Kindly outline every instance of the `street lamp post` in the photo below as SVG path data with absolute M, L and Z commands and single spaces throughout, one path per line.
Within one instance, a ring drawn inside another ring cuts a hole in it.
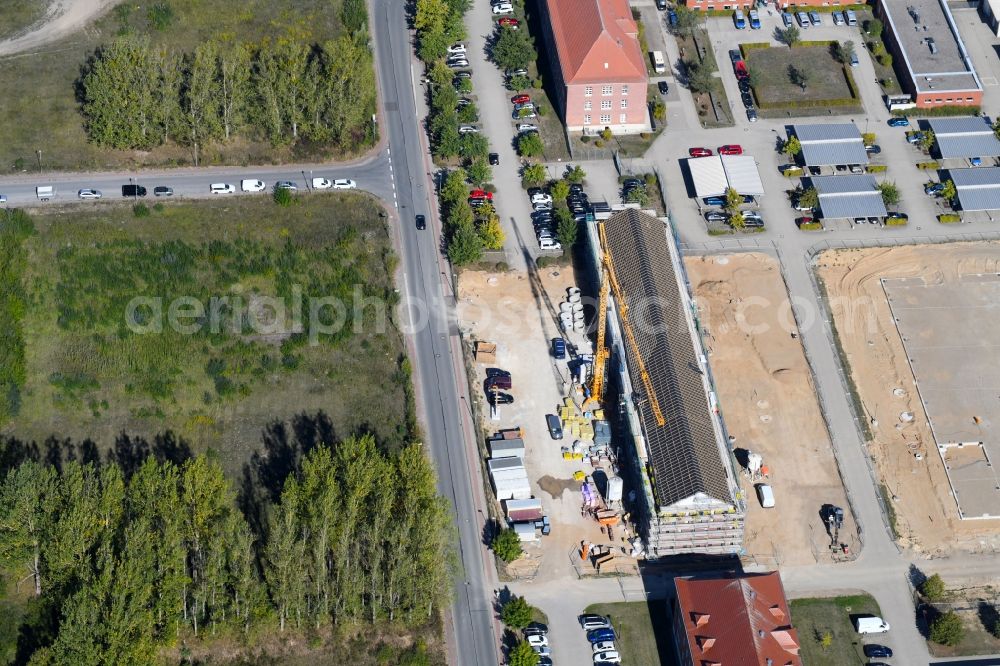
M 41 166 L 41 156 L 42 152 L 40 149 L 36 149 L 36 153 L 38 165 L 38 170 L 40 174 L 42 169 Z

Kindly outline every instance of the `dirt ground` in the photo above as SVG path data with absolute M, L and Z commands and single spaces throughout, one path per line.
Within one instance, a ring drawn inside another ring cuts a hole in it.
M 567 298 L 567 287 L 576 286 L 572 266 L 540 269 L 536 280 L 526 273 L 490 273 L 479 271 L 463 271 L 458 282 L 459 324 L 467 340 L 484 340 L 497 344 L 497 363 L 492 366 L 511 371 L 515 403 L 500 407 L 500 421 L 491 421 L 482 392 L 478 396 L 484 407 L 486 432 L 519 426 L 524 429 L 525 463 L 534 496 L 541 499 L 543 508 L 552 523 L 552 532 L 535 544 L 525 544 L 526 560 L 509 573 L 520 576 L 536 574 L 542 580 L 569 574 L 572 554 L 584 539 L 596 545 L 611 543 L 598 524 L 581 513 L 582 501 L 579 482 L 573 480 L 574 472 L 581 470 L 590 475 L 594 470 L 588 463 L 562 459 L 561 446 L 573 444 L 571 439 L 552 441 L 547 429 L 544 415 L 558 412 L 569 376 L 566 361 L 557 361 L 550 355 L 550 339 L 559 335 L 558 322 L 559 303 Z M 581 333 L 566 335 L 569 343 L 589 352 L 590 346 Z M 486 365 L 476 364 L 476 387 L 482 387 Z M 614 544 L 620 546 L 624 532 L 619 526 L 614 533 Z M 634 569 L 634 560 L 623 555 L 622 565 Z
M 798 337 L 792 337 L 794 322 L 787 309 L 787 293 L 776 259 L 761 253 L 686 257 L 685 262 L 707 337 L 706 344 L 717 386 L 722 414 L 736 447 L 760 453 L 771 474 L 764 480 L 773 487 L 777 507 L 763 510 L 757 499 L 753 482 L 746 473 L 740 478 L 748 502 L 745 545 L 749 557 L 764 565 L 788 565 L 820 563 L 846 558 L 841 551 L 833 552 L 820 511 L 824 503 L 844 508 L 845 522 L 838 541 L 847 545 L 851 555 L 857 552 L 856 529 L 837 468 L 832 446 L 814 391 L 811 375 Z
M 1000 271 L 1000 243 L 975 243 L 827 251 L 816 258 L 817 274 L 825 286 L 838 333 L 862 407 L 871 423 L 872 438 L 867 446 L 889 495 L 902 545 L 933 555 L 946 555 L 955 551 L 995 551 L 1000 545 L 1000 521 L 959 521 L 941 458 L 937 453 L 903 348 L 882 289 L 880 277 L 921 277 L 928 281 L 945 280 L 969 273 L 992 273 Z M 900 413 L 911 412 L 915 417 L 908 423 L 900 422 Z

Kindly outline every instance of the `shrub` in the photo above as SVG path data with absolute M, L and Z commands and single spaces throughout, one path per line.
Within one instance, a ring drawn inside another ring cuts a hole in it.
M 946 213 L 942 214 L 939 214 L 937 219 L 940 223 L 947 224 L 957 223 L 961 222 L 961 218 L 958 214 L 952 213 Z
M 547 174 L 544 165 L 538 164 L 529 164 L 524 167 L 522 171 L 522 176 L 521 183 L 523 188 L 526 189 L 533 187 L 538 187 L 545 183 L 547 179 Z
M 930 602 L 939 601 L 944 597 L 945 591 L 945 584 L 939 574 L 934 574 L 922 582 L 919 588 L 920 594 Z
M 959 615 L 953 611 L 949 611 L 940 615 L 932 621 L 930 628 L 930 640 L 936 643 L 949 646 L 954 646 L 961 642 L 965 634 L 965 628 Z
M 590 142 L 592 138 L 588 135 L 584 135 L 580 137 L 580 141 L 585 144 Z
M 992 626 L 988 628 L 990 634 L 996 638 L 1000 639 L 1000 619 L 997 619 L 992 625 Z M 996 613 L 996 609 L 994 607 L 994 613 Z
M 511 649 L 508 655 L 507 662 L 508 666 L 537 666 L 541 658 L 526 641 L 518 641 L 516 645 Z
M 612 132 L 609 128 L 605 127 L 600 134 L 601 138 L 606 142 L 611 140 L 613 136 Z
M 799 225 L 799 229 L 805 231 L 818 231 L 823 229 L 822 224 L 818 222 L 811 222 Z
M 155 204 L 154 203 L 153 210 L 159 213 L 163 212 L 165 209 L 165 205 L 161 202 L 159 202 Z
M 904 226 L 907 224 L 907 220 L 902 218 L 888 218 L 884 221 L 886 226 Z
M 517 141 L 517 151 L 520 156 L 525 157 L 537 157 L 542 155 L 544 151 L 544 145 L 539 135 L 535 132 L 531 132 L 520 136 Z
M 531 81 L 531 87 L 536 90 L 540 90 L 542 88 L 543 84 L 542 80 L 541 78 L 537 78 Z
M 887 171 L 887 166 L 880 164 L 870 164 L 866 166 L 866 171 L 869 173 L 881 173 Z
M 505 626 L 515 629 L 522 629 L 526 627 L 531 623 L 533 615 L 533 607 L 522 597 L 513 596 L 503 607 L 500 614 L 501 619 Z
M 594 141 L 594 143 L 595 147 L 599 148 L 603 148 L 604 146 L 604 141 L 600 139 L 598 139 Z
M 138 203 L 133 206 L 133 213 L 135 217 L 140 218 L 149 217 L 151 213 L 149 208 L 143 203 Z
M 293 195 L 290 189 L 284 188 L 279 188 L 275 187 L 273 191 L 272 196 L 275 203 L 280 206 L 290 206 L 293 200 Z
M 940 168 L 939 162 L 935 161 L 928 161 L 926 162 L 921 162 L 916 164 L 916 168 L 923 170 L 936 170 Z
M 150 6 L 147 11 L 147 15 L 150 25 L 155 29 L 159 31 L 166 30 L 174 20 L 174 13 L 172 7 L 166 2 L 160 2 Z
M 545 106 L 539 105 L 535 109 L 538 116 L 542 117 L 546 116 L 547 112 L 547 108 Z
M 783 175 L 788 178 L 800 177 L 804 175 L 803 169 L 799 168 L 791 168 L 793 169 L 788 169 L 783 172 Z

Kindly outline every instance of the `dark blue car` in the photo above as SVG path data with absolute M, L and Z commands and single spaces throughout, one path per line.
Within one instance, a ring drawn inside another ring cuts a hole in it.
M 864 653 L 866 657 L 873 658 L 892 658 L 893 653 L 890 647 L 874 644 L 864 646 Z
M 669 25 L 672 27 L 676 27 L 678 22 L 678 18 L 677 13 L 674 8 L 670 8 L 667 13 Z
M 562 360 L 566 358 L 566 344 L 564 339 L 560 337 L 561 338 L 555 338 L 551 340 L 553 357 L 558 360 Z
M 599 628 L 587 632 L 587 638 L 590 643 L 596 643 L 606 641 L 613 641 L 617 639 L 614 630 L 611 628 Z
M 712 206 L 723 206 L 727 203 L 725 197 L 719 196 L 711 196 L 703 198 L 703 202 L 707 205 Z
M 909 126 L 909 120 L 905 117 L 896 117 L 888 120 L 888 125 L 891 127 L 904 127 Z

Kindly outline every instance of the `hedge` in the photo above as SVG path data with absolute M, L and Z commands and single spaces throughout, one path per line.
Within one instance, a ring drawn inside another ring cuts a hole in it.
M 804 40 L 796 43 L 794 47 L 810 47 L 825 46 L 829 47 L 839 43 L 835 40 Z
M 884 172 L 888 169 L 886 165 L 878 164 L 868 164 L 866 168 L 867 173 L 879 173 Z
M 908 117 L 930 117 L 953 116 L 977 116 L 981 114 L 981 108 L 978 106 L 966 106 L 946 105 L 929 108 L 920 108 L 914 107 L 906 109 L 897 109 L 892 111 L 893 116 Z
M 926 162 L 917 163 L 916 166 L 918 169 L 925 170 L 939 170 L 940 166 L 939 162 L 935 161 L 928 161 Z
M 902 218 L 888 218 L 883 222 L 887 226 L 905 226 L 908 221 Z
M 776 48 L 772 44 L 765 42 L 759 42 L 755 43 L 745 43 L 739 45 L 740 50 L 745 59 L 747 57 L 747 52 L 751 50 L 760 49 Z
M 951 213 L 947 213 L 938 215 L 938 221 L 944 224 L 957 223 L 961 221 L 961 217 L 957 214 Z
M 804 170 L 800 168 L 793 169 L 789 169 L 783 172 L 783 175 L 787 178 L 791 178 L 800 177 L 804 175 Z
M 823 229 L 822 224 L 818 222 L 811 222 L 799 225 L 799 229 L 803 231 L 818 231 Z
M 793 4 L 788 6 L 784 11 L 793 15 L 799 11 L 804 11 L 808 12 L 814 10 L 820 13 L 831 13 L 835 11 L 841 11 L 849 9 L 856 11 L 861 11 L 870 8 L 864 4 L 854 4 L 827 6 L 819 6 L 805 5 L 799 6 Z

